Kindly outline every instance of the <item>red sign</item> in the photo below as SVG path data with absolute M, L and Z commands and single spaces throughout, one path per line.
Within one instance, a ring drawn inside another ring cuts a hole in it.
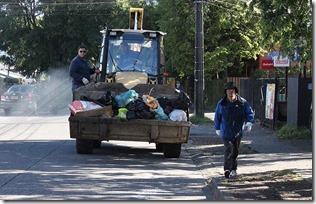
M 268 70 L 274 69 L 274 64 L 273 60 L 261 60 L 261 69 Z

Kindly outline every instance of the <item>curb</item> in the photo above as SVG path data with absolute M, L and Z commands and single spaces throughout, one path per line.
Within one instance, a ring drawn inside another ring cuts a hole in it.
M 207 184 L 208 186 L 214 194 L 215 201 L 216 200 L 225 200 L 224 197 L 218 188 L 217 183 L 214 178 L 211 178 L 207 179 Z
M 208 181 L 208 185 L 214 194 L 215 201 L 216 200 L 223 201 L 227 200 L 231 200 L 232 201 L 237 200 L 237 199 L 233 197 L 230 193 L 224 192 L 221 191 L 226 187 L 222 185 L 221 184 L 222 179 L 218 178 L 210 178 L 206 181 Z

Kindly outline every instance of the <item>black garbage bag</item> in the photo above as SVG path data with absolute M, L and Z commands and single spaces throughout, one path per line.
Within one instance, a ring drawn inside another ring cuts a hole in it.
M 139 111 L 134 113 L 136 114 L 138 119 L 155 119 L 155 113 L 149 110 L 142 110 L 144 111 Z
M 178 97 L 173 99 L 171 99 L 172 103 L 172 107 L 175 109 L 180 109 L 185 111 L 189 109 L 188 108 L 192 105 L 192 103 L 188 95 L 184 92 L 180 92 Z
M 100 98 L 96 100 L 97 102 L 97 104 L 102 104 L 102 106 L 107 106 L 112 105 L 113 114 L 116 115 L 118 114 L 118 108 L 119 110 L 118 104 L 115 98 L 115 97 L 112 96 L 112 92 L 110 91 L 106 91 L 104 95 Z
M 142 99 L 139 98 L 133 101 L 132 101 L 125 106 L 128 110 L 127 114 L 126 116 L 128 120 L 133 119 L 151 119 L 155 118 L 155 113 L 149 110 L 151 109 L 144 103 Z
M 133 119 L 137 119 L 137 117 L 135 113 L 136 112 L 132 110 L 128 110 L 126 114 L 126 119 L 129 120 Z
M 112 110 L 114 115 L 118 115 L 119 106 L 118 105 L 117 101 L 116 101 L 115 97 L 111 96 L 111 100 Z
M 112 105 L 112 95 L 111 91 L 107 91 L 101 98 L 97 100 L 98 102 L 103 104 L 107 106 L 108 105 Z
M 172 102 L 172 100 L 165 97 L 161 97 L 156 99 L 161 107 L 164 111 L 165 114 L 168 115 L 173 111 Z

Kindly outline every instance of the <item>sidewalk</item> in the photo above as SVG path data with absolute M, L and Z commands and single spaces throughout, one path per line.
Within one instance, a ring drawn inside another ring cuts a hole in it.
M 284 170 L 293 172 L 312 183 L 312 151 L 313 143 L 312 139 L 302 140 L 280 140 L 270 128 L 263 127 L 258 124 L 254 124 L 251 133 L 243 137 L 238 160 L 238 177 L 244 177 L 248 175 L 262 175 L 272 171 L 280 171 Z M 223 147 L 221 139 L 215 133 L 214 125 L 192 125 L 190 132 L 190 137 L 189 141 L 185 146 L 185 152 L 191 156 L 193 160 L 208 181 L 208 184 L 215 194 L 217 200 L 239 200 L 231 196 L 232 183 L 223 177 Z M 253 183 L 252 185 L 247 186 L 253 188 L 260 187 Z M 213 114 L 208 114 L 205 116 L 213 119 Z M 244 188 L 245 193 L 249 192 Z M 234 183 L 238 186 L 238 183 Z

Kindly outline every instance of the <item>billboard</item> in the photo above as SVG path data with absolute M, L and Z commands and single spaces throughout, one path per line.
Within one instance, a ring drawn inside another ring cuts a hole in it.
M 265 118 L 270 119 L 271 119 L 272 121 L 274 112 L 275 96 L 275 84 L 267 84 L 266 95 L 265 112 Z

